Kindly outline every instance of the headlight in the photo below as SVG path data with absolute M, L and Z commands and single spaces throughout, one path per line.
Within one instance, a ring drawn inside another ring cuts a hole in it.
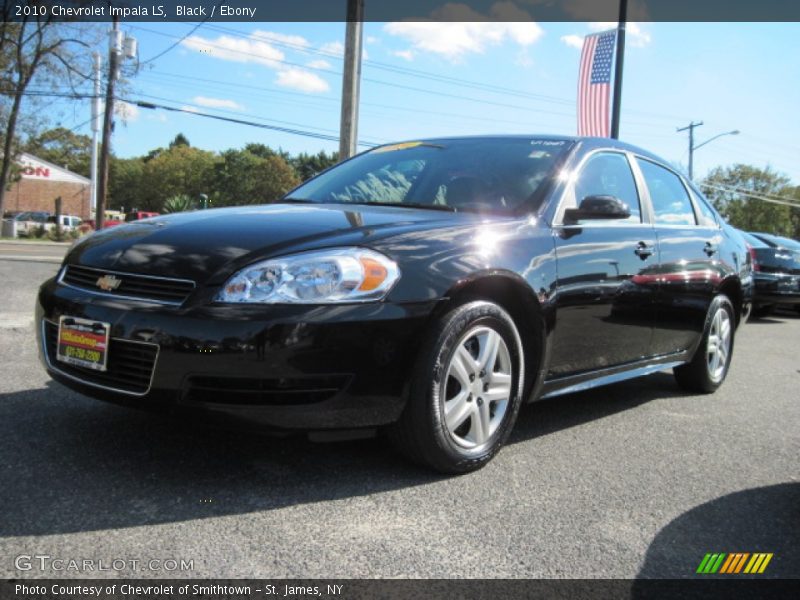
M 373 301 L 383 298 L 399 278 L 400 274 L 396 263 L 380 253 L 362 248 L 343 248 L 302 253 L 268 260 L 251 265 L 241 270 L 228 280 L 216 297 L 216 301 L 229 303 L 300 304 L 342 303 Z

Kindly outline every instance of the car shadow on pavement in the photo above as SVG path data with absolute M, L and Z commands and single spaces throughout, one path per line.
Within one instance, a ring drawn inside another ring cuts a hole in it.
M 696 572 L 706 553 L 773 553 L 772 557 L 763 574 L 759 575 L 734 574 L 733 577 L 800 578 L 800 483 L 794 482 L 745 490 L 726 495 L 696 507 L 673 520 L 657 534 L 647 551 L 643 565 L 636 577 L 642 579 L 663 579 L 697 577 Z M 701 575 L 705 578 L 712 577 L 730 578 L 731 575 Z
M 680 389 L 671 373 L 660 372 L 643 378 L 639 378 L 576 393 L 550 398 L 522 407 L 515 429 L 508 443 L 521 442 L 612 415 L 655 400 L 688 395 Z
M 359 496 L 435 482 L 445 478 L 413 464 L 396 454 L 382 438 L 327 444 L 311 443 L 304 437 L 276 438 L 255 433 L 203 427 L 175 419 L 110 405 L 75 394 L 55 382 L 48 382 L 45 388 L 0 395 L 0 455 L 3 467 L 0 477 L 0 537 L 56 534 L 147 525 L 268 510 L 282 507 Z M 524 407 L 510 443 L 523 441 L 632 408 L 649 400 L 680 394 L 671 376 L 658 374 L 642 382 L 627 382 L 596 390 L 562 397 Z

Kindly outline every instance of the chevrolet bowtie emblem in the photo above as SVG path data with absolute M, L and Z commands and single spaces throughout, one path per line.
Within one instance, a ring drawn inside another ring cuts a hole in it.
M 119 287 L 122 282 L 122 279 L 117 278 L 113 275 L 104 275 L 96 280 L 96 286 L 102 290 L 107 291 L 111 291 L 115 290 Z

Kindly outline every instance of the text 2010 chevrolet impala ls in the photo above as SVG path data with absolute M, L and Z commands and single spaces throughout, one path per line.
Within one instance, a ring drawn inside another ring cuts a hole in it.
M 739 235 L 727 226 L 693 185 L 656 156 L 635 147 L 605 139 L 516 136 L 427 140 L 382 146 L 332 168 L 300 186 L 277 204 L 192 212 L 144 220 L 93 234 L 70 250 L 57 276 L 41 286 L 36 312 L 43 364 L 55 380 L 88 395 L 141 407 L 192 409 L 247 420 L 271 429 L 321 432 L 383 428 L 406 455 L 444 472 L 466 472 L 486 464 L 506 440 L 522 403 L 672 368 L 679 384 L 693 391 L 712 392 L 724 381 L 730 365 L 736 327 L 752 286 L 748 253 Z

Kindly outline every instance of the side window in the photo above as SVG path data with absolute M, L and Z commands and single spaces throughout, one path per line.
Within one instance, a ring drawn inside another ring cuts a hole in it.
M 679 176 L 668 170 L 647 160 L 637 159 L 650 193 L 656 224 L 669 225 L 697 225 L 696 219 L 690 198 Z
M 698 219 L 700 225 L 706 227 L 715 227 L 718 225 L 716 216 L 708 204 L 705 198 L 692 189 L 690 190 L 696 206 L 699 212 Z
M 575 185 L 575 205 L 579 206 L 581 201 L 588 196 L 601 195 L 612 195 L 627 204 L 630 210 L 631 217 L 623 222 L 641 223 L 640 202 L 634 178 L 627 157 L 623 154 L 615 152 L 603 152 L 592 155 L 583 166 Z M 614 223 L 619 221 L 610 221 Z

